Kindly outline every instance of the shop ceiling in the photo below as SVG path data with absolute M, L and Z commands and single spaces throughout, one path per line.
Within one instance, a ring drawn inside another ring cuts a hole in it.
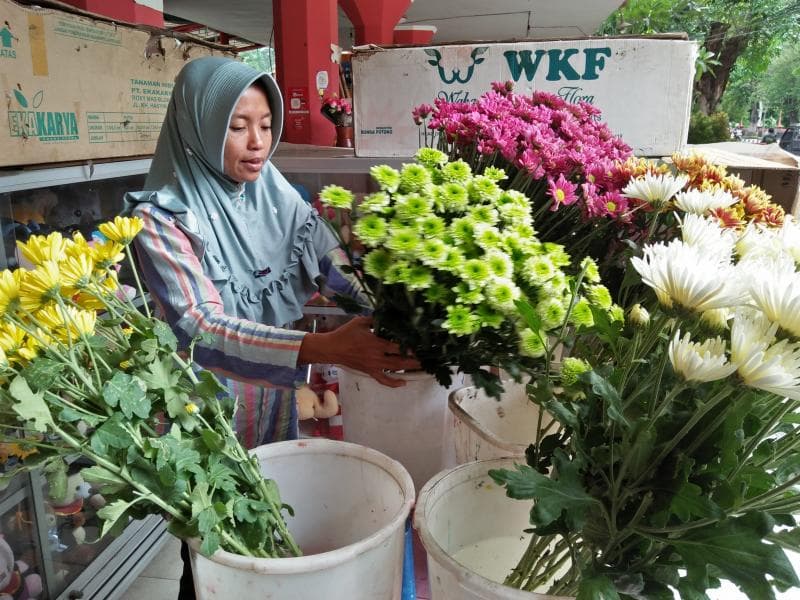
M 582 37 L 591 35 L 605 18 L 622 4 L 622 0 L 492 0 L 415 0 L 406 12 L 403 24 L 433 25 L 438 27 L 432 43 L 460 41 L 561 38 L 566 37 Z M 187 21 L 204 25 L 256 44 L 272 45 L 273 39 L 272 0 L 163 0 L 163 12 Z M 340 45 L 347 48 L 352 44 L 351 25 L 340 9 Z

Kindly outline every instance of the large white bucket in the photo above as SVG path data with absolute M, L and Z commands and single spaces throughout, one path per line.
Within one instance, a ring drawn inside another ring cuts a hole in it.
M 523 456 L 527 447 L 535 438 L 540 411 L 538 405 L 527 399 L 526 384 L 509 381 L 503 381 L 504 391 L 499 399 L 491 398 L 476 387 L 466 387 L 451 392 L 448 403 L 450 412 L 447 431 L 448 441 L 453 447 L 457 464 L 478 460 L 482 460 L 507 456 Z M 542 420 L 542 425 L 549 423 L 552 419 L 545 413 Z
M 209 559 L 197 553 L 197 543 L 192 541 L 192 562 L 197 599 L 205 599 L 350 600 L 401 599 L 404 525 L 414 501 L 415 492 L 410 476 L 399 463 L 372 449 L 348 443 L 322 439 L 281 442 L 262 446 L 253 451 L 260 460 L 262 472 L 277 482 L 283 501 L 294 507 L 295 517 L 288 517 L 289 528 L 306 556 L 275 559 L 251 558 L 220 550 Z
M 431 600 L 553 600 L 559 597 L 518 590 L 502 585 L 502 581 L 517 563 L 528 545 L 528 536 L 522 533 L 529 524 L 530 502 L 515 500 L 507 497 L 503 488 L 494 483 L 488 475 L 489 469 L 510 468 L 520 459 L 504 458 L 467 463 L 438 474 L 423 487 L 419 495 L 414 515 L 414 525 L 427 552 L 428 576 L 431 587 Z
M 464 373 L 455 373 L 450 388 L 441 387 L 432 375 L 422 372 L 407 373 L 391 375 L 406 381 L 406 385 L 398 388 L 383 386 L 372 378 L 359 372 L 340 367 L 338 371 L 339 379 L 339 388 L 342 404 L 343 435 L 345 440 L 376 449 L 402 463 L 409 472 L 417 489 L 440 470 L 456 464 L 451 448 L 444 440 L 448 414 L 447 401 L 450 392 L 465 385 Z

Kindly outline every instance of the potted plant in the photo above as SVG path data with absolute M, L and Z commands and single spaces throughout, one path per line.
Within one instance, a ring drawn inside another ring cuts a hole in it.
M 597 319 L 593 327 L 578 329 L 561 368 L 535 378 L 529 393 L 560 425 L 557 431 L 536 431 L 522 465 L 510 460 L 469 464 L 429 481 L 421 493 L 414 519 L 433 564 L 430 570 L 466 590 L 459 598 L 538 598 L 533 592 L 588 598 L 705 598 L 725 579 L 753 598 L 773 598 L 776 591 L 800 585 L 784 550 L 797 550 L 800 470 L 796 466 L 800 400 L 800 345 L 795 306 L 800 293 L 796 263 L 800 227 L 788 216 L 780 229 L 751 224 L 744 232 L 721 228 L 716 219 L 687 214 L 682 220 L 679 239 L 649 244 L 630 266 L 655 293 L 657 301 L 631 307 L 624 325 Z M 475 525 L 475 535 L 461 531 L 474 517 L 462 520 L 447 508 L 472 489 L 485 514 L 502 514 L 518 520 L 516 536 L 509 522 Z M 506 560 L 505 573 L 494 579 L 517 589 L 508 591 L 467 567 L 467 576 L 456 575 L 472 559 L 466 554 L 481 555 L 487 539 Z M 483 489 L 493 483 L 504 486 L 508 497 L 534 501 L 532 507 Z M 449 517 L 447 531 L 459 531 L 455 545 L 446 539 L 440 520 Z M 504 551 L 519 552 L 513 559 Z
M 405 450 L 419 455 L 422 465 L 414 479 L 421 483 L 441 468 L 447 392 L 456 370 L 471 377 L 475 384 L 496 397 L 502 390 L 499 378 L 486 367 L 500 367 L 516 379 L 545 365 L 544 339 L 561 329 L 567 312 L 574 324 L 591 317 L 591 306 L 600 306 L 610 320 L 622 318 L 608 300 L 608 291 L 597 282 L 597 267 L 588 259 L 581 270 L 569 267 L 569 257 L 560 245 L 541 242 L 533 229 L 530 200 L 521 192 L 503 189 L 504 170 L 490 167 L 475 175 L 464 160 L 449 161 L 443 152 L 426 147 L 416 154 L 416 163 L 404 165 L 400 171 L 383 164 L 370 170 L 380 190 L 356 204 L 352 193 L 338 186 L 328 186 L 320 193 L 323 204 L 352 212 L 352 232 L 359 244 L 358 275 L 366 296 L 371 300 L 376 333 L 411 351 L 440 385 L 427 378 L 429 390 L 440 389 L 439 397 L 399 388 L 404 398 L 392 401 L 387 388 L 373 389 L 365 382 L 354 383 L 345 369 L 340 374 L 345 435 L 372 436 L 358 441 L 386 451 L 408 465 L 396 453 Z M 521 318 L 514 303 L 526 299 L 539 319 L 533 328 Z M 364 405 L 354 407 L 356 388 L 368 392 Z M 375 418 L 381 402 L 386 404 L 386 412 Z
M 33 268 L 0 272 L 0 415 L 3 439 L 15 443 L 25 457 L 5 478 L 23 469 L 43 468 L 55 498 L 66 480 L 65 457 L 81 455 L 95 463 L 81 474 L 105 498 L 103 535 L 121 527 L 130 519 L 156 513 L 167 517 L 171 533 L 192 542 L 197 596 L 226 598 L 235 593 L 249 594 L 276 586 L 282 590 L 326 588 L 319 573 L 350 572 L 361 559 L 391 574 L 398 570 L 402 554 L 403 524 L 413 502 L 413 486 L 400 465 L 368 449 L 331 441 L 287 442 L 257 449 L 253 455 L 242 447 L 230 426 L 235 403 L 211 373 L 192 366 L 192 347 L 179 354 L 177 341 L 167 324 L 151 316 L 145 302 L 142 313 L 120 288 L 115 267 L 127 257 L 138 281 L 128 246 L 142 226 L 140 219 L 119 217 L 98 227 L 108 240 L 89 244 L 78 232 L 69 240 L 56 233 L 31 238 L 19 247 Z M 384 597 L 399 596 L 400 578 L 379 574 L 366 586 Z M 335 528 L 344 515 L 365 514 L 364 523 Z M 340 598 L 356 597 L 360 585 L 337 589 Z M 334 490 L 325 476 L 337 478 L 342 488 Z M 366 494 L 367 489 L 384 489 L 380 498 Z M 279 478 L 288 495 L 283 498 L 274 478 Z M 295 520 L 288 500 L 302 511 Z M 308 551 L 324 554 L 301 556 L 301 545 Z M 324 465 L 323 475 L 315 465 Z

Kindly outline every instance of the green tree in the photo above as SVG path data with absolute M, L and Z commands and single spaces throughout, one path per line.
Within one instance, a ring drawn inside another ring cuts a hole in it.
M 782 115 L 783 123 L 792 123 L 800 121 L 800 45 L 793 45 L 785 50 L 770 66 L 760 85 L 760 90 L 773 112 Z
M 708 116 L 717 111 L 736 65 L 743 62 L 754 74 L 764 71 L 786 41 L 795 38 L 800 30 L 800 0 L 631 0 L 609 17 L 599 32 L 606 34 L 644 34 L 683 31 L 702 45 L 701 60 L 695 83 L 695 109 Z
M 241 52 L 238 57 L 245 63 L 258 70 L 267 72 L 274 75 L 275 69 L 274 50 L 270 47 L 263 47 L 252 50 Z

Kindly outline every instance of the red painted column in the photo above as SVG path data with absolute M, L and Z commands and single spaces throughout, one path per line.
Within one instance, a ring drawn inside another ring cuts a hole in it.
M 276 75 L 284 100 L 284 127 L 282 139 L 286 142 L 319 145 L 333 145 L 335 138 L 335 128 L 321 113 L 321 100 L 317 88 L 317 74 L 321 71 L 327 72 L 329 82 L 326 94 L 339 93 L 339 66 L 331 61 L 331 43 L 338 43 L 338 17 L 336 0 L 273 0 L 273 17 L 275 32 Z
M 412 0 L 339 0 L 339 3 L 355 28 L 355 45 L 370 44 L 392 44 L 394 28 L 410 5 Z

